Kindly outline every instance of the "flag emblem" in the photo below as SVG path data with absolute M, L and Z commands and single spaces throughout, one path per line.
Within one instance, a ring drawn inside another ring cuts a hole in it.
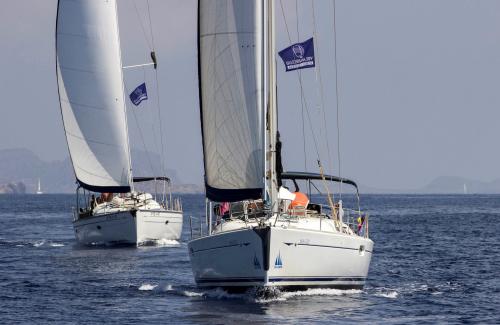
M 301 43 L 297 43 L 290 46 L 286 48 L 278 53 L 284 62 L 287 72 L 299 69 L 310 68 L 315 67 L 314 49 L 313 37 Z
M 137 87 L 130 95 L 130 99 L 135 106 L 137 106 L 143 101 L 148 99 L 147 91 L 145 82 L 143 83 Z

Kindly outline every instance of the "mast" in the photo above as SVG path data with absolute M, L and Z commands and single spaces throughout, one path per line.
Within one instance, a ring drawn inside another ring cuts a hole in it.
M 276 78 L 275 45 L 275 25 L 274 21 L 275 5 L 274 0 L 268 0 L 265 7 L 267 11 L 265 15 L 265 54 L 266 83 L 266 111 L 267 109 L 266 120 L 265 140 L 266 146 L 266 185 L 269 196 L 269 201 L 273 213 L 278 211 L 277 198 L 278 190 L 276 156 L 277 113 Z
M 129 172 L 129 176 L 130 192 L 134 192 L 134 187 L 132 169 L 132 160 L 131 155 L 129 133 L 128 129 L 127 110 L 125 90 L 125 86 L 123 72 L 123 65 L 121 49 L 120 30 L 119 26 L 118 7 L 118 2 L 115 2 L 115 10 L 116 28 L 118 47 L 119 59 L 120 67 L 122 67 L 120 70 L 120 76 L 122 89 L 122 93 L 124 116 L 124 120 L 126 139 L 126 145 L 128 154 Z

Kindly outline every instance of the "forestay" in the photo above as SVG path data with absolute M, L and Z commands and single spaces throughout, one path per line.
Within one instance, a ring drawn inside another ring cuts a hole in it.
M 200 103 L 203 139 L 206 193 L 208 198 L 215 201 L 234 201 L 244 199 L 261 197 L 264 184 L 264 165 L 263 66 L 262 61 L 263 37 L 262 28 L 263 22 L 262 1 L 242 0 L 200 0 L 198 11 Z
M 59 0 L 58 7 L 56 40 L 57 58 L 57 75 L 60 103 L 65 131 L 68 145 L 76 177 L 80 185 L 90 190 L 99 191 L 130 192 L 131 173 L 129 148 L 127 132 L 118 25 L 116 0 L 99 1 L 77 0 Z

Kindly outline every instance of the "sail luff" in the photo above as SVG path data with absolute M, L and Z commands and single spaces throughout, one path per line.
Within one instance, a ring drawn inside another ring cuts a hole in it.
M 130 152 L 127 133 L 125 103 L 119 41 L 116 1 L 59 0 L 57 12 L 56 35 L 56 70 L 61 112 L 67 142 L 76 179 L 81 186 L 89 190 L 101 192 L 130 192 L 131 175 L 130 170 Z

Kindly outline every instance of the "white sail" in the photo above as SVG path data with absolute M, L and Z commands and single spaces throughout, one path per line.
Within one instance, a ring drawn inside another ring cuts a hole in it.
M 100 191 L 126 192 L 130 190 L 131 174 L 129 148 L 126 121 L 122 71 L 116 1 L 112 0 L 59 0 L 58 6 L 56 43 L 57 55 L 57 73 L 60 103 L 67 141 L 76 177 L 81 186 L 91 190 Z
M 41 189 L 41 185 L 40 178 L 38 178 L 38 182 L 36 194 L 43 194 L 42 190 Z
M 262 1 L 246 0 L 199 0 L 199 60 L 200 104 L 202 124 L 206 190 L 208 198 L 215 201 L 230 201 L 260 197 L 264 186 L 264 159 L 263 72 L 262 55 L 263 37 L 262 28 L 263 22 Z

